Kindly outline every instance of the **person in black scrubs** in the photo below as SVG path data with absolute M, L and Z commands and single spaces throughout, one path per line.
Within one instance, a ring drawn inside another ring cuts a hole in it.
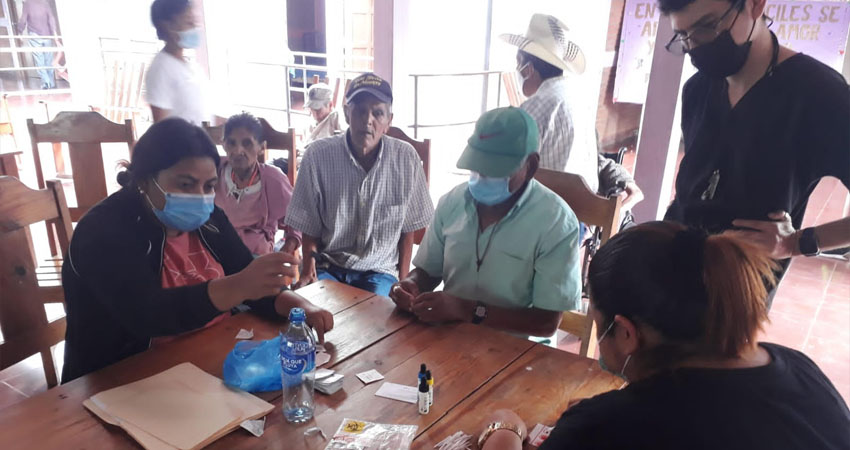
M 809 197 L 821 178 L 832 175 L 850 189 L 850 87 L 839 73 L 810 57 L 779 45 L 776 37 L 769 29 L 770 19 L 764 15 L 766 0 L 658 0 L 662 13 L 669 15 L 675 35 L 666 48 L 673 53 L 687 53 L 699 71 L 686 84 L 683 91 L 682 123 L 685 152 L 676 181 L 676 196 L 664 217 L 714 233 L 729 232 L 762 246 L 776 259 L 784 260 L 778 274 L 782 274 L 794 255 L 813 256 L 824 250 L 846 247 L 850 244 L 850 218 L 800 230 Z

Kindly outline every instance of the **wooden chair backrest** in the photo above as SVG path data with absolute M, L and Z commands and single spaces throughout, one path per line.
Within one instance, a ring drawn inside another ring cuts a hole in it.
M 423 165 L 423 169 L 425 173 L 426 183 L 430 186 L 430 157 L 431 143 L 430 139 L 425 139 L 421 142 L 410 137 L 400 129 L 396 127 L 390 127 L 386 134 L 391 137 L 404 141 L 412 145 L 421 159 Z
M 424 175 L 425 173 L 426 186 L 430 186 L 430 155 L 431 143 L 430 139 L 426 139 L 423 141 L 416 140 L 410 137 L 400 129 L 396 127 L 390 127 L 386 134 L 391 137 L 404 141 L 412 145 L 419 157 L 423 165 Z M 415 231 L 414 236 L 414 243 L 417 245 L 421 244 L 422 240 L 424 239 L 425 229 Z
M 147 108 L 143 99 L 144 80 L 149 64 L 141 60 L 112 60 L 105 68 L 106 82 L 105 103 L 101 106 L 92 106 L 91 110 L 102 113 L 108 120 L 115 122 L 121 122 L 128 119 L 139 120 L 141 115 L 146 114 Z
M 135 141 L 132 121 L 128 119 L 122 124 L 111 122 L 97 112 L 59 112 L 53 120 L 45 124 L 35 124 L 32 119 L 28 119 L 27 124 L 31 140 L 38 184 L 40 188 L 45 187 L 38 145 L 42 143 L 67 143 L 73 175 L 75 196 L 78 206 L 70 209 L 72 221 L 77 222 L 93 206 L 108 196 L 105 174 L 102 143 L 126 143 L 131 153 Z
M 8 94 L 3 94 L 0 98 L 0 136 L 10 136 L 13 140 L 15 147 L 17 147 L 14 134 L 14 130 L 8 104 L 7 98 Z
M 509 102 L 510 106 L 517 107 L 521 106 L 520 95 L 520 89 L 514 73 L 505 72 L 501 74 L 502 80 Z
M 600 245 L 605 243 L 619 230 L 621 199 L 614 197 L 608 199 L 596 195 L 587 185 L 579 175 L 543 169 L 539 169 L 535 175 L 535 179 L 561 197 L 571 208 L 580 222 L 602 228 Z M 559 329 L 580 337 L 581 341 L 580 355 L 588 357 L 594 357 L 596 344 L 596 335 L 595 324 L 590 316 L 579 312 L 570 311 L 565 312 Z
M 266 150 L 257 157 L 261 163 L 270 163 L 268 150 L 282 150 L 288 152 L 289 168 L 288 177 L 290 182 L 294 187 L 297 177 L 297 164 L 292 162 L 296 160 L 296 134 L 295 130 L 291 128 L 286 132 L 282 132 L 275 130 L 264 118 L 258 118 L 263 129 L 263 134 L 267 145 Z M 203 122 L 202 126 L 207 132 L 215 144 L 222 146 L 224 145 L 224 125 L 213 126 L 208 122 Z
M 29 225 L 44 221 L 51 222 L 56 225 L 60 245 L 64 253 L 68 248 L 72 233 L 71 220 L 61 183 L 53 180 L 47 181 L 47 189 L 31 190 L 14 177 L 0 177 L 0 288 L 0 328 L 4 338 L 0 346 L 0 371 L 37 353 L 41 354 L 48 386 L 53 387 L 59 383 L 50 348 L 65 339 L 65 318 L 48 323 L 36 274 L 35 259 L 30 246 Z

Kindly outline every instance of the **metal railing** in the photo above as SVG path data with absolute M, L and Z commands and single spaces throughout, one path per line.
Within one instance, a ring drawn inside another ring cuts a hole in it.
M 296 60 L 300 58 L 302 62 L 286 63 L 278 63 L 254 61 L 240 61 L 228 63 L 228 67 L 233 64 L 240 64 L 270 67 L 280 67 L 286 74 L 287 81 L 285 85 L 285 108 L 280 108 L 242 103 L 237 103 L 238 106 L 286 113 L 287 126 L 292 126 L 292 115 L 306 116 L 310 114 L 305 111 L 292 109 L 292 92 L 299 92 L 306 97 L 308 89 L 308 71 L 324 73 L 329 76 L 334 74 L 334 78 L 347 79 L 346 75 L 367 73 L 369 71 L 333 67 L 326 65 L 306 64 L 306 57 L 323 58 L 327 60 L 328 54 L 295 51 L 291 52 Z M 347 56 L 345 58 L 372 61 L 374 57 L 366 56 Z M 292 82 L 298 80 L 297 73 L 302 72 L 302 86 L 293 86 Z M 290 71 L 294 71 L 295 75 L 294 80 L 289 77 Z M 339 88 L 344 90 L 344 80 Z
M 419 123 L 419 84 L 420 78 L 447 77 L 461 77 L 480 76 L 485 78 L 485 87 L 482 91 L 482 114 L 486 109 L 486 107 L 489 103 L 489 92 L 486 87 L 492 74 L 497 76 L 496 105 L 498 108 L 501 104 L 502 80 L 501 74 L 504 72 L 491 70 L 489 71 L 446 73 L 432 73 L 410 74 L 414 81 L 414 97 L 413 124 L 409 126 L 413 131 L 413 135 L 414 139 L 418 139 L 418 132 L 420 128 L 435 128 L 468 125 L 474 124 L 478 119 L 467 121 L 436 124 L 423 124 Z
M 28 90 L 24 88 L 24 74 L 29 71 L 45 70 L 61 70 L 66 68 L 58 65 L 40 66 L 23 66 L 19 65 L 19 59 L 21 54 L 31 53 L 58 52 L 64 53 L 64 45 L 61 44 L 62 36 L 58 35 L 49 35 L 45 36 L 37 35 L 0 35 L 0 39 L 6 39 L 9 43 L 8 47 L 0 47 L 0 54 L 12 54 L 13 67 L 0 67 L 0 73 L 18 72 L 18 84 L 20 89 L 16 91 L 4 91 L 5 95 L 18 96 L 37 94 L 43 94 L 44 90 Z M 49 47 L 34 47 L 26 45 L 18 45 L 17 40 L 21 40 L 25 42 L 31 39 L 54 39 L 59 44 Z M 59 94 L 70 93 L 70 89 L 51 89 L 49 92 L 53 94 Z

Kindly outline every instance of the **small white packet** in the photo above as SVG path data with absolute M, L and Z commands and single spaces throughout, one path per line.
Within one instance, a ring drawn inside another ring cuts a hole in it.
M 374 369 L 368 371 L 360 373 L 356 375 L 364 384 L 368 384 L 384 379 L 384 376 Z
M 253 329 L 250 330 L 240 329 L 235 338 L 235 339 L 240 340 L 248 340 L 252 339 L 254 335 L 253 330 Z
M 264 416 L 263 418 L 255 420 L 248 420 L 241 422 L 240 426 L 252 434 L 257 437 L 261 437 L 264 434 L 265 418 Z

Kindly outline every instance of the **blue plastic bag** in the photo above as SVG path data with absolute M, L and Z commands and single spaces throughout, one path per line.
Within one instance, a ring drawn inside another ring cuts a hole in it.
M 223 377 L 226 385 L 249 392 L 260 392 L 273 391 L 282 389 L 280 356 L 280 347 L 281 337 L 279 336 L 273 339 L 261 341 L 239 341 L 225 359 L 223 367 Z

